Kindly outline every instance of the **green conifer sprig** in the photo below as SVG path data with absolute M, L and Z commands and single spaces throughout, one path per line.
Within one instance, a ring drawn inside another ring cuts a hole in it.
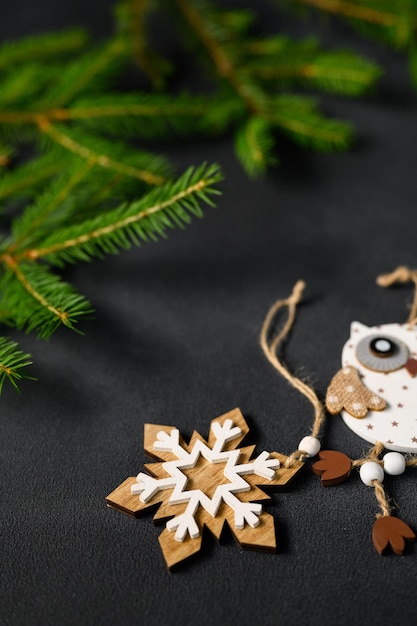
M 73 162 L 68 161 L 68 170 L 53 180 L 50 185 L 37 195 L 33 203 L 28 205 L 13 221 L 11 226 L 12 236 L 10 243 L 15 251 L 28 245 L 33 241 L 43 237 L 53 228 L 70 219 L 72 215 L 78 213 L 78 207 L 87 201 L 92 190 L 90 185 L 85 180 L 94 164 L 93 160 L 89 161 L 74 160 Z
M 71 285 L 63 281 L 44 265 L 18 261 L 13 257 L 7 254 L 2 257 L 5 268 L 0 283 L 2 322 L 27 332 L 36 331 L 39 337 L 44 339 L 49 337 L 61 324 L 74 330 L 79 318 L 92 313 L 92 307 L 84 297 L 76 292 Z
M 413 0 L 292 0 L 292 2 L 342 17 L 347 20 L 359 31 L 386 42 L 398 48 L 407 48 L 410 42 L 415 38 L 417 3 Z
M 61 324 L 75 331 L 80 319 L 91 315 L 92 307 L 87 300 L 53 271 L 51 265 L 60 266 L 78 261 L 86 261 L 109 254 L 114 254 L 133 245 L 139 246 L 146 242 L 165 237 L 169 229 L 187 226 L 193 217 L 202 217 L 202 205 L 214 206 L 213 198 L 219 194 L 218 184 L 223 177 L 217 165 L 203 165 L 198 168 L 190 168 L 176 180 L 158 186 L 137 200 L 122 203 L 117 207 L 96 212 L 96 217 L 77 221 L 74 214 L 79 203 L 90 198 L 101 184 L 100 179 L 90 177 L 93 164 L 73 161 L 69 171 L 50 183 L 49 187 L 12 223 L 12 233 L 0 245 L 0 322 L 28 332 L 36 331 L 39 337 L 48 338 Z M 20 370 L 29 364 L 30 356 L 21 354 L 16 344 L 0 339 L 0 381 L 11 377 L 14 384 L 24 375 Z M 17 369 L 11 368 L 13 353 Z M 7 359 L 3 359 L 3 346 Z
M 96 158 L 97 166 L 119 171 L 121 165 L 106 151 L 91 150 L 89 146 L 94 139 L 88 135 L 93 131 L 125 137 L 155 138 L 171 131 L 182 134 L 201 132 L 221 132 L 242 124 L 242 134 L 237 129 L 237 136 L 244 136 L 244 129 L 252 128 L 247 119 L 252 116 L 264 120 L 264 132 L 271 135 L 267 145 L 272 145 L 275 129 L 288 133 L 299 144 L 321 150 L 339 150 L 349 146 L 353 130 L 348 124 L 329 119 L 310 108 L 301 124 L 298 110 L 294 121 L 290 121 L 291 111 L 277 115 L 273 105 L 281 89 L 303 84 L 348 95 L 361 95 L 374 84 L 380 72 L 375 65 L 353 53 L 322 51 L 316 42 L 297 42 L 279 35 L 263 39 L 249 37 L 249 32 L 254 16 L 248 11 L 222 11 L 205 0 L 175 0 L 178 9 L 203 52 L 212 62 L 213 75 L 218 82 L 218 88 L 210 98 L 192 94 L 111 93 L 112 79 L 135 52 L 135 41 L 131 39 L 134 29 L 121 28 L 115 37 L 95 49 L 84 54 L 60 68 L 59 79 L 48 82 L 48 72 L 42 74 L 42 96 L 24 99 L 26 81 L 36 85 L 38 81 L 23 77 L 17 88 L 5 81 L 7 106 L 2 108 L 0 95 L 0 132 L 4 139 L 47 137 L 54 143 L 84 159 Z M 125 22 L 127 7 L 131 9 L 131 25 L 142 18 L 152 3 L 142 1 L 122 4 Z M 142 178 L 150 184 L 159 184 L 158 173 L 145 170 Z M 22 67 L 31 78 L 37 67 L 31 63 Z M 259 161 L 259 145 L 256 153 L 243 163 Z M 145 30 L 141 21 L 140 32 Z
M 237 130 L 235 138 L 235 148 L 237 156 L 247 172 L 253 179 L 261 175 L 266 171 L 267 167 L 276 164 L 277 159 L 273 152 L 274 150 L 274 138 L 271 132 L 271 125 L 264 119 L 260 117 L 252 117 L 247 120 L 246 124 L 242 124 Z
M 172 64 L 166 59 L 159 55 L 153 48 L 148 36 L 147 22 L 149 13 L 157 8 L 156 4 L 154 0 L 126 0 L 128 1 L 119 2 L 115 7 L 116 22 L 118 31 L 127 35 L 132 43 L 132 51 L 134 60 L 137 65 L 148 77 L 152 85 L 157 89 L 162 89 L 165 84 L 166 78 L 173 70 Z
M 341 50 L 331 51 L 322 50 L 317 40 L 310 38 L 295 42 L 284 36 L 258 41 L 252 41 L 247 44 L 248 53 L 253 55 L 247 66 L 247 71 L 263 81 L 275 81 L 279 87 L 293 88 L 300 85 L 340 94 L 352 96 L 362 95 L 370 90 L 382 73 L 378 67 L 361 56 L 350 51 Z
M 289 96 L 279 96 L 274 100 L 274 112 L 270 115 L 269 119 L 296 142 L 303 146 L 312 147 L 319 151 L 331 151 L 344 150 L 352 139 L 353 129 L 349 123 L 323 116 L 318 109 L 314 99 L 305 97 Z
M 8 146 L 5 145 L 0 143 L 0 178 L 3 171 L 4 173 L 4 168 L 9 164 L 11 155 L 13 154 L 13 149 Z M 1 184 L 1 177 L 0 179 L 0 186 Z
M 7 379 L 18 391 L 18 382 L 23 379 L 28 379 L 32 378 L 25 373 L 26 369 L 32 364 L 31 356 L 21 351 L 16 342 L 10 340 L 0 336 L 0 394 Z
M 353 133 L 350 124 L 322 115 L 316 101 L 309 96 L 288 94 L 287 90 L 306 87 L 353 96 L 364 94 L 376 81 L 380 72 L 375 65 L 350 52 L 327 51 L 311 40 L 295 41 L 283 36 L 260 38 L 251 35 L 255 12 L 244 10 L 220 10 L 212 2 L 197 0 L 174 0 L 174 26 L 185 28 L 186 36 L 198 50 L 202 71 L 210 67 L 211 93 L 171 92 L 166 86 L 172 65 L 152 50 L 152 36 L 147 32 L 148 18 L 162 6 L 154 0 L 126 0 L 117 7 L 118 22 L 115 35 L 99 45 L 87 47 L 88 35 L 78 30 L 27 38 L 21 41 L 4 44 L 0 49 L 0 208 L 3 214 L 0 238 L 0 322 L 47 339 L 61 325 L 76 330 L 81 319 L 91 315 L 92 308 L 88 300 L 57 274 L 57 269 L 69 263 L 90 260 L 165 237 L 171 228 L 183 228 L 195 217 L 201 217 L 203 205 L 213 205 L 222 175 L 216 164 L 190 168 L 176 179 L 166 159 L 138 146 L 141 140 L 187 135 L 234 132 L 237 157 L 251 176 L 258 176 L 275 163 L 274 146 L 276 132 L 285 133 L 298 144 L 318 150 L 338 150 L 348 147 Z M 32 359 L 13 342 L 0 337 L 0 389 L 8 378 L 15 387 Z M 120 89 L 120 77 L 129 72 L 134 60 L 159 91 Z M 22 163 L 15 159 L 22 142 L 32 141 L 32 157 Z
M 12 41 L 4 43 L 0 48 L 0 72 L 12 72 L 18 65 L 30 63 L 31 64 L 36 61 L 57 60 L 57 58 L 63 58 L 77 53 L 84 49 L 89 39 L 85 30 L 79 29 L 73 29 L 65 32 L 47 33 L 40 35 L 26 37 L 20 40 Z
M 276 131 L 286 133 L 296 142 L 304 146 L 318 150 L 335 151 L 346 149 L 350 145 L 354 129 L 349 123 L 326 117 L 307 96 L 303 108 L 301 95 L 296 97 L 297 106 L 293 109 L 287 105 L 294 96 L 286 94 L 283 90 L 303 86 L 350 96 L 362 95 L 374 85 L 381 72 L 375 64 L 350 51 L 323 51 L 315 40 L 295 41 L 282 35 L 265 38 L 251 37 L 250 30 L 253 20 L 253 13 L 246 11 L 222 11 L 206 0 L 174 0 L 189 29 L 194 33 L 195 42 L 204 49 L 214 74 L 220 81 L 227 84 L 229 100 L 239 102 L 233 107 L 240 112 L 234 119 L 235 125 L 240 122 L 236 134 L 236 154 L 250 176 L 259 175 L 271 161 L 271 149 Z
M 0 208 L 4 206 L 4 202 L 9 199 L 29 198 L 33 196 L 42 185 L 51 178 L 59 173 L 62 167 L 60 160 L 56 158 L 56 154 L 52 152 L 41 156 L 36 157 L 14 169 L 3 172 L 3 176 L 0 175 Z M 8 159 L 4 165 L 10 163 Z
M 409 55 L 411 75 L 414 83 L 417 88 L 416 56 L 417 14 L 417 0 L 289 0 L 299 6 L 307 7 L 336 16 L 348 22 L 360 33 L 373 39 L 381 41 L 395 49 L 404 51 Z
M 36 243 L 36 247 L 18 247 L 12 243 L 4 253 L 7 258 L 8 250 L 12 249 L 16 261 L 28 260 L 33 261 L 43 259 L 54 265 L 60 266 L 77 261 L 86 261 L 109 254 L 114 254 L 133 245 L 139 246 L 151 240 L 155 241 L 166 236 L 167 230 L 176 227 L 182 228 L 190 222 L 192 217 L 202 217 L 201 204 L 215 205 L 211 197 L 218 194 L 217 184 L 222 177 L 217 165 L 204 165 L 198 168 L 190 168 L 175 181 L 158 186 L 138 200 L 130 203 L 125 203 L 94 218 L 58 229 L 52 229 Z
M 0 60 L 12 59 L 19 64 L 19 72 L 0 71 L 0 133 L 12 143 L 1 145 L 0 207 L 4 214 L 3 226 L 11 219 L 9 234 L 4 231 L 0 239 L 0 322 L 47 339 L 61 324 L 76 331 L 78 322 L 91 314 L 92 308 L 87 300 L 53 271 L 52 265 L 61 266 L 68 262 L 87 260 L 164 237 L 170 228 L 187 226 L 192 217 L 201 216 L 203 205 L 212 205 L 222 176 L 216 165 L 191 168 L 175 180 L 172 165 L 163 157 L 112 138 L 105 120 L 121 119 L 130 136 L 138 137 L 135 120 L 140 117 L 143 127 L 149 126 L 149 118 L 157 118 L 158 131 L 175 126 L 175 121 L 189 118 L 190 113 L 184 105 L 190 105 L 203 128 L 202 104 L 209 109 L 205 101 L 181 95 L 176 98 L 155 96 L 163 110 L 153 110 L 152 94 L 110 92 L 121 71 L 130 65 L 132 52 L 131 41 L 119 35 L 85 54 L 82 49 L 87 37 L 73 32 L 62 38 L 51 36 L 32 38 L 27 42 L 2 46 Z M 22 353 L 14 342 L 0 338 L 0 388 L 7 378 L 16 386 L 32 358 Z M 34 141 L 34 157 L 14 167 L 9 165 L 12 150 L 18 151 L 20 142 L 29 138 Z M 126 111 L 126 100 L 137 109 Z M 67 60 L 68 52 L 81 51 Z M 34 46 L 43 52 L 33 56 Z M 99 123 L 87 126 L 91 118 Z

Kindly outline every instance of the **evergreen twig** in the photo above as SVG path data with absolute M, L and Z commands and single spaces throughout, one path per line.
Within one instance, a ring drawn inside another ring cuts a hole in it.
M 238 125 L 235 145 L 237 155 L 249 175 L 256 176 L 265 170 L 265 165 L 273 163 L 271 148 L 274 143 L 274 129 L 289 135 L 296 143 L 318 150 L 334 151 L 346 149 L 352 141 L 353 129 L 349 123 L 325 117 L 308 97 L 302 106 L 303 96 L 290 96 L 279 91 L 296 86 L 306 86 L 351 96 L 361 95 L 372 87 L 380 74 L 379 68 L 359 55 L 346 51 L 323 51 L 314 40 L 294 41 L 282 35 L 265 38 L 251 38 L 249 32 L 253 16 L 246 11 L 222 12 L 206 0 L 175 0 L 176 5 L 197 40 L 204 48 L 217 77 L 228 85 L 230 100 L 240 102 L 239 114 L 233 120 Z M 287 106 L 290 101 L 298 103 L 296 107 Z
M 32 378 L 22 371 L 32 364 L 31 358 L 30 354 L 26 354 L 19 349 L 17 343 L 3 337 L 0 337 L 0 393 L 1 393 L 4 383 L 7 380 L 18 390 L 18 382 L 24 378 L 28 379 Z
M 32 37 L 0 46 L 0 202 L 4 231 L 0 236 L 0 320 L 7 325 L 48 338 L 60 325 L 76 330 L 80 321 L 92 314 L 91 304 L 55 272 L 68 263 L 87 261 L 162 238 L 173 228 L 183 228 L 195 217 L 201 217 L 203 205 L 213 206 L 222 176 L 217 164 L 190 168 L 176 179 L 166 158 L 137 147 L 139 140 L 186 134 L 234 132 L 236 154 L 250 176 L 258 176 L 277 161 L 274 150 L 276 132 L 284 133 L 301 145 L 318 150 L 341 150 L 348 146 L 352 137 L 352 125 L 323 115 L 313 97 L 286 91 L 305 87 L 359 97 L 374 85 L 381 71 L 375 64 L 352 52 L 325 50 L 314 40 L 294 40 L 282 34 L 261 38 L 250 35 L 255 15 L 248 10 L 221 10 L 208 0 L 174 0 L 174 22 L 197 49 L 196 61 L 211 67 L 211 94 L 171 93 L 165 82 L 173 66 L 152 49 L 148 18 L 161 6 L 154 0 L 123 0 L 117 7 L 117 33 L 107 41 L 87 49 L 88 36 L 81 30 Z M 31 360 L 15 343 L 0 336 L 0 392 L 5 379 L 17 386 Z M 120 90 L 119 77 L 129 70 L 132 59 L 159 91 Z M 19 162 L 19 147 L 26 141 L 32 142 L 33 154 L 26 162 Z
M 410 58 L 411 73 L 415 86 L 417 86 L 417 78 L 414 70 L 417 27 L 417 4 L 415 0 L 366 0 L 291 0 L 291 3 L 303 6 L 335 16 L 345 20 L 361 33 L 375 39 L 382 41 L 395 48 L 407 52 Z

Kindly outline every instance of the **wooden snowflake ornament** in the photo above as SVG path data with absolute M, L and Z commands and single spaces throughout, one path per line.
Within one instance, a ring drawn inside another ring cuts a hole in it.
M 255 446 L 237 448 L 250 430 L 239 408 L 212 420 L 208 442 L 195 431 L 187 446 L 176 427 L 145 424 L 145 452 L 159 462 L 144 465 L 148 473 L 139 473 L 137 477 L 129 477 L 106 498 L 107 505 L 135 517 L 149 508 L 159 505 L 153 521 L 168 520 L 159 540 L 168 569 L 200 550 L 204 525 L 219 539 L 226 521 L 240 546 L 244 548 L 275 551 L 276 545 L 274 518 L 262 510 L 261 502 L 270 499 L 259 487 L 285 486 L 304 464 L 298 461 L 293 462 L 290 467 L 284 467 L 287 457 L 276 452 L 264 452 L 251 459 Z

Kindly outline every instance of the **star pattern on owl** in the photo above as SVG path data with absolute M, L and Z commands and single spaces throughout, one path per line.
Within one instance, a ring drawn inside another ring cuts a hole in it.
M 341 413 L 343 420 L 349 428 L 363 439 L 374 444 L 380 440 L 388 450 L 409 453 L 417 453 L 417 409 L 415 400 L 417 396 L 417 327 L 409 324 L 387 324 L 371 327 L 353 321 L 350 336 L 342 351 L 342 368 L 332 379 L 326 395 L 326 407 L 330 414 Z

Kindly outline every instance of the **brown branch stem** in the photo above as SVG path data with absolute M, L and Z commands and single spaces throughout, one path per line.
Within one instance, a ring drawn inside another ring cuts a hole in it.
M 67 324 L 68 322 L 68 315 L 64 312 L 60 311 L 48 302 L 30 283 L 22 271 L 19 264 L 16 259 L 16 258 L 11 255 L 6 253 L 0 257 L 0 260 L 4 262 L 9 269 L 13 272 L 25 290 L 40 304 L 54 315 L 60 319 L 62 323 Z
M 82 158 L 99 166 L 143 181 L 151 185 L 159 185 L 165 183 L 165 178 L 148 171 L 139 169 L 116 161 L 106 155 L 97 153 L 76 141 L 61 131 L 55 126 L 45 117 L 41 117 L 37 120 L 40 131 L 47 135 L 57 143 L 71 152 Z
M 273 80 L 283 78 L 304 78 L 309 79 L 320 78 L 354 80 L 360 83 L 367 83 L 367 80 L 363 81 L 363 77 L 367 78 L 367 73 L 363 71 L 342 67 L 322 67 L 312 64 L 306 64 L 293 67 L 288 67 L 276 65 L 266 66 L 262 66 L 253 70 L 253 74 L 265 80 Z
M 180 103 L 178 104 L 165 104 L 161 105 L 151 104 L 130 104 L 74 107 L 68 108 L 56 108 L 44 111 L 4 111 L 0 110 L 0 124 L 34 124 L 38 125 L 46 120 L 51 123 L 55 121 L 69 121 L 79 119 L 93 119 L 105 117 L 142 116 L 147 117 L 164 116 L 168 117 L 177 114 L 200 116 L 207 111 L 208 107 L 204 105 L 200 104 L 189 106 Z
M 186 0 L 176 0 L 176 3 L 186 20 L 193 29 L 203 44 L 212 59 L 219 74 L 228 81 L 243 101 L 251 113 L 259 113 L 259 105 L 247 92 L 246 86 L 242 82 L 234 65 L 224 49 L 215 38 L 207 27 L 203 16 Z
M 322 10 L 332 13 L 342 15 L 345 17 L 357 19 L 370 23 L 385 26 L 391 26 L 395 24 L 396 20 L 395 14 L 367 7 L 360 6 L 347 0 L 296 0 L 301 4 L 307 5 Z

